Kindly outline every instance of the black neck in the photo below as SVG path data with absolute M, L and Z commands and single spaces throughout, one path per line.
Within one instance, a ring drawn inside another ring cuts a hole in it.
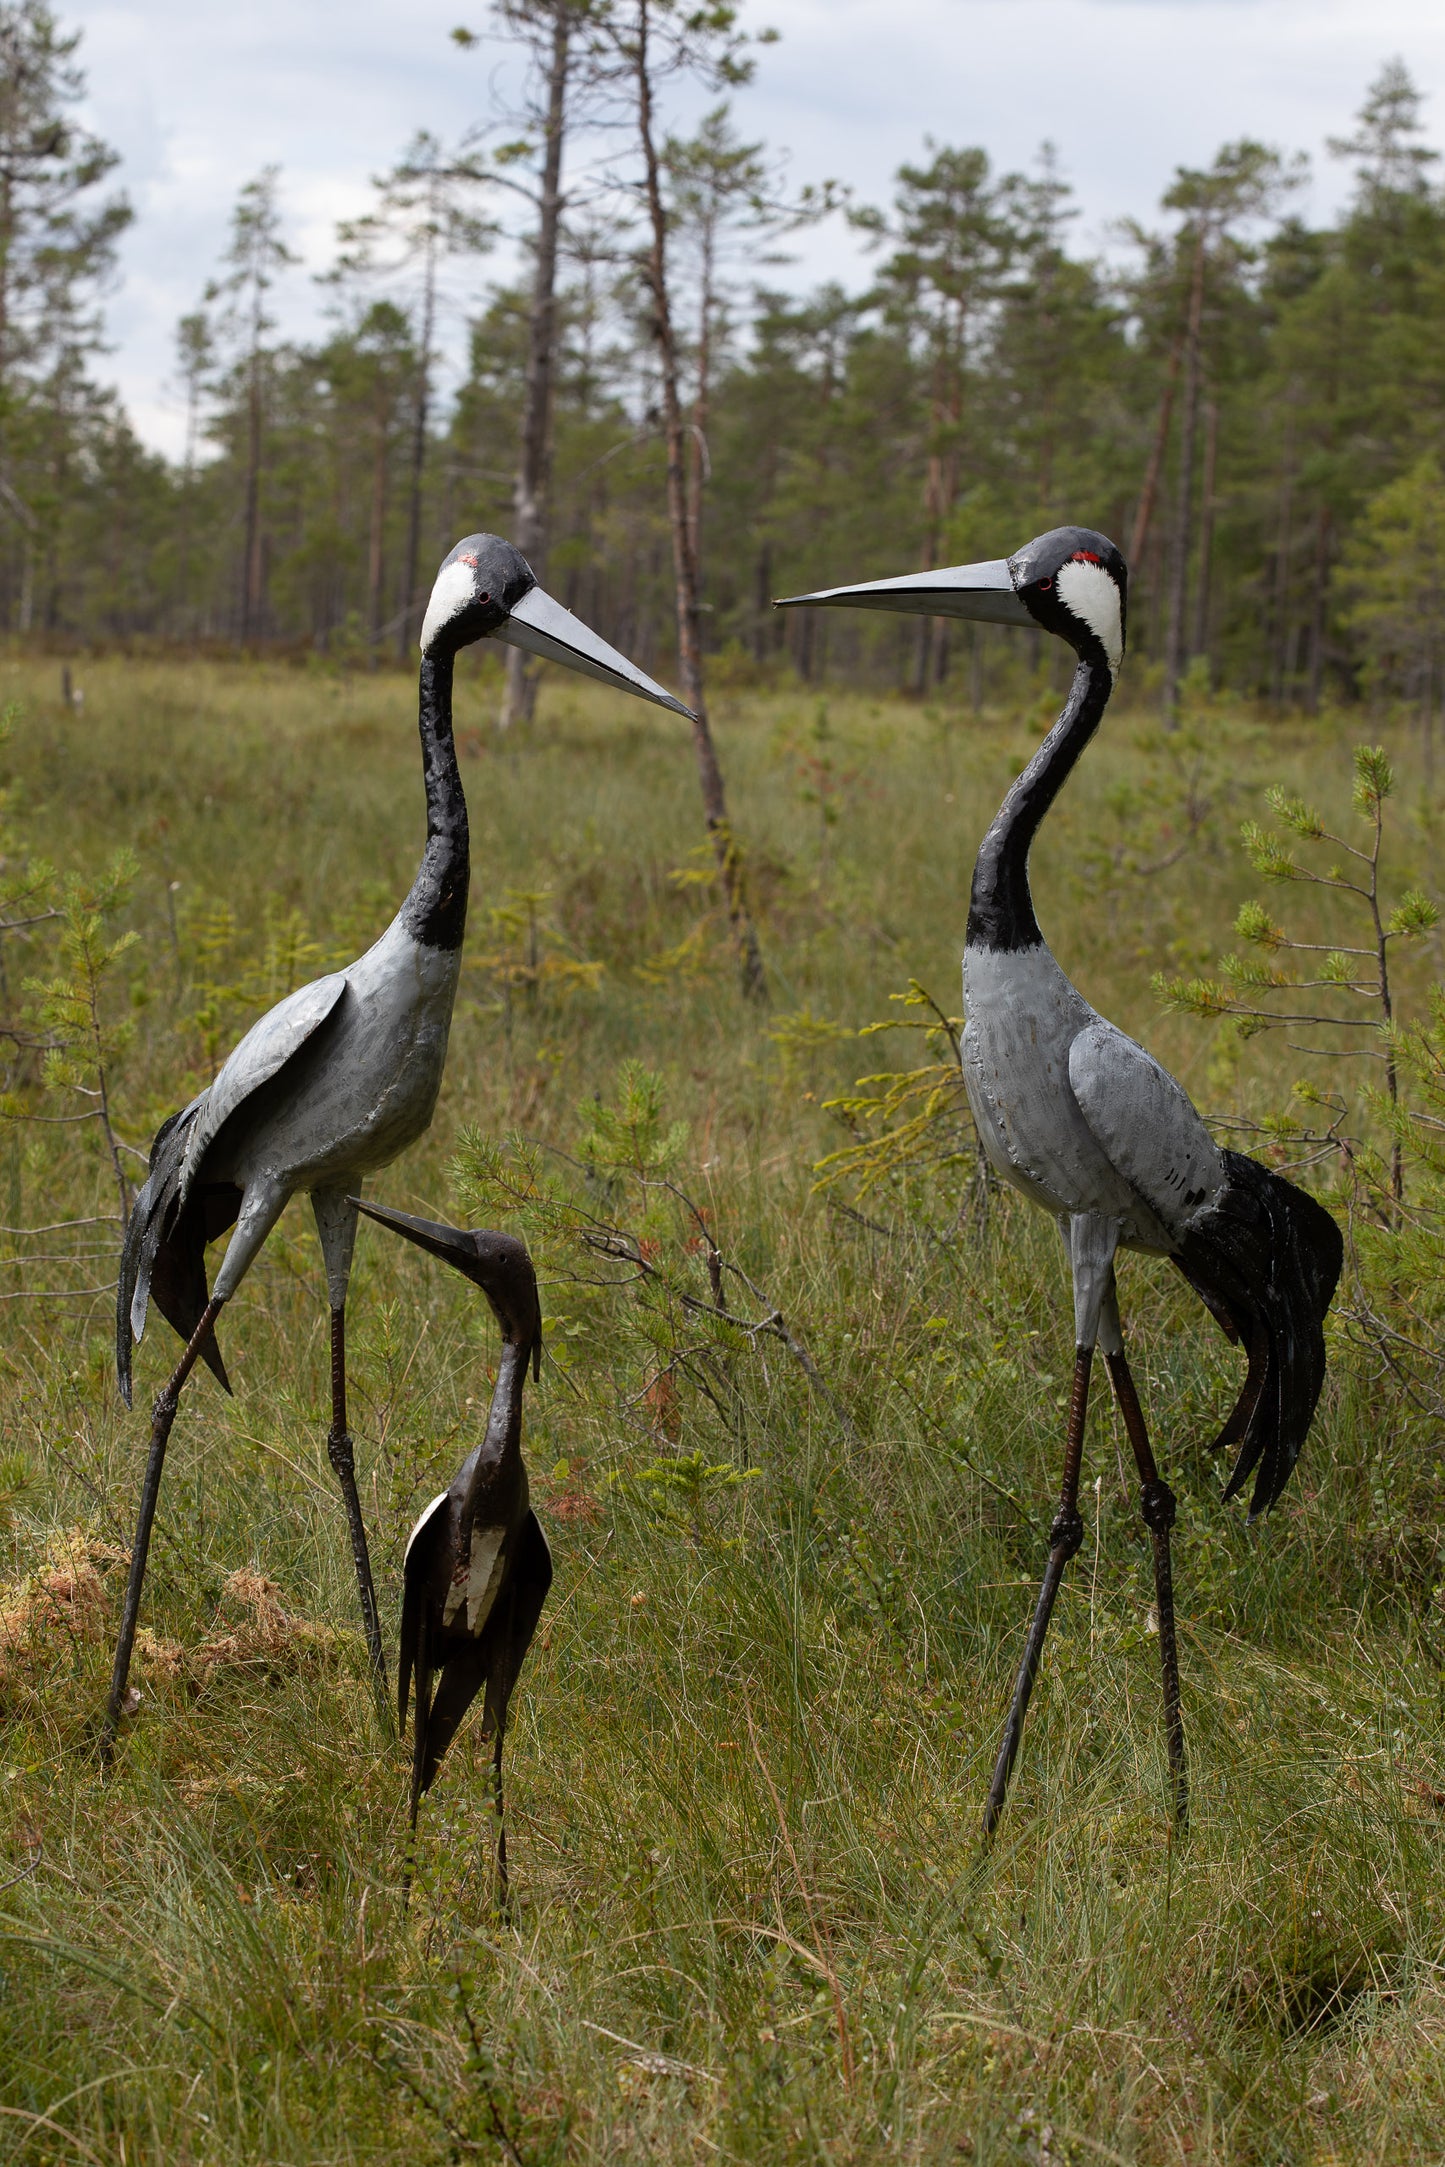
M 1096 729 L 1112 690 L 1112 678 L 1104 663 L 1081 658 L 1064 709 L 1030 762 L 1009 790 L 982 843 L 974 867 L 966 944 L 1001 951 L 1025 949 L 1040 944 L 1043 938 L 1033 908 L 1028 876 L 1028 856 L 1037 829 Z
M 523 1390 L 526 1378 L 528 1354 L 517 1342 L 504 1341 L 484 1437 L 458 1473 L 456 1487 L 461 1489 L 463 1526 L 469 1528 L 481 1500 L 492 1490 L 509 1464 L 520 1460 Z
M 401 914 L 408 931 L 423 944 L 443 950 L 459 949 L 464 938 L 469 884 L 469 831 L 466 805 L 455 753 L 452 724 L 453 655 L 443 654 L 422 659 L 419 686 L 419 722 L 428 817 L 427 840 L 423 858 Z

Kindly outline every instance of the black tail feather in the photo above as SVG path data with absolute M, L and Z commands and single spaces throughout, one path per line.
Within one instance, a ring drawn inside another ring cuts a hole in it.
M 1216 1442 L 1240 1447 L 1224 1496 L 1232 1499 L 1256 1473 L 1250 1508 L 1251 1518 L 1274 1505 L 1290 1477 L 1313 1417 L 1325 1375 L 1324 1323 L 1343 1263 L 1343 1238 L 1331 1214 L 1307 1193 L 1248 1157 L 1225 1151 L 1226 1182 L 1218 1201 L 1188 1233 L 1174 1260 L 1206 1305 L 1248 1350 L 1249 1368 L 1244 1387 Z
M 206 1244 L 233 1225 L 240 1209 L 241 1193 L 233 1184 L 214 1184 L 193 1191 L 182 1206 L 178 1187 L 187 1141 L 205 1094 L 163 1124 L 153 1142 L 147 1179 L 136 1198 L 124 1234 L 117 1292 L 116 1357 L 119 1386 L 127 1407 L 132 1404 L 132 1347 L 139 1334 L 131 1317 L 139 1296 L 139 1322 L 142 1326 L 150 1299 L 184 1342 L 188 1342 L 206 1309 L 209 1294 L 204 1255 Z M 225 1391 L 231 1388 L 213 1329 L 200 1352 Z

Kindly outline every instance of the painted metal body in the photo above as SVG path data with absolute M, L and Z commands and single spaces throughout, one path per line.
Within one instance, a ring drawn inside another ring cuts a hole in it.
M 223 1300 L 233 1293 L 290 1196 L 300 1191 L 345 1194 L 391 1163 L 429 1128 L 440 1090 L 461 960 L 461 947 L 439 948 L 418 940 L 401 912 L 374 947 L 345 971 L 299 990 L 254 1026 L 225 1063 L 192 1130 L 180 1182 L 183 1205 L 203 1168 L 208 1179 L 237 1186 L 245 1200 L 212 1291 Z M 345 1213 L 320 1221 L 333 1302 L 344 1297 L 350 1250 Z
M 509 1702 L 552 1582 L 551 1552 L 531 1504 L 522 1448 L 522 1398 L 528 1367 L 540 1368 L 541 1320 L 535 1273 L 523 1243 L 505 1234 L 458 1229 L 363 1203 L 361 1211 L 461 1272 L 484 1292 L 502 1329 L 502 1352 L 484 1435 L 464 1460 L 449 1487 L 429 1504 L 412 1530 L 405 1557 L 398 1671 L 398 1721 L 405 1724 L 411 1688 L 415 1687 L 411 1823 L 463 1718 L 479 1695 L 483 1696 L 483 1736 L 493 1742 L 498 1827 L 497 1868 L 505 1896 L 506 1864 L 501 1767 Z
M 314 1195 L 333 1308 L 344 1302 L 355 1232 L 355 1211 L 344 1198 L 408 1148 L 429 1127 L 440 1087 L 465 929 L 470 866 L 467 814 L 452 736 L 453 661 L 461 646 L 487 635 L 538 651 L 588 675 L 685 715 L 688 710 L 539 589 L 520 554 L 498 537 L 479 535 L 458 543 L 439 571 L 424 625 L 419 717 L 428 817 L 427 847 L 410 893 L 390 927 L 357 963 L 293 992 L 252 1026 L 209 1087 L 178 1116 L 128 1229 L 116 1347 L 122 1390 L 130 1400 L 130 1345 L 143 1334 L 155 1257 L 165 1242 L 194 1250 L 197 1239 L 236 1225 L 211 1296 L 229 1300 L 292 1194 Z M 186 1338 L 205 1304 L 202 1300 L 171 1320 Z M 204 1216 L 189 1208 L 206 1191 L 213 1200 Z
M 1268 1169 L 1216 1145 L 1182 1087 L 1148 1053 L 1093 1010 L 1049 953 L 1033 909 L 1028 859 L 1039 826 L 1100 723 L 1124 655 L 1128 574 L 1116 546 L 1091 530 L 1069 527 L 1039 537 L 1011 558 L 823 591 L 786 603 L 918 611 L 1044 628 L 1069 642 L 1079 663 L 1061 716 L 1006 795 L 975 859 L 963 964 L 962 1074 L 982 1149 L 999 1174 L 1059 1220 L 1070 1262 L 1075 1306 L 1076 1371 L 1066 1439 L 1064 1484 L 1046 1573 L 984 1819 L 990 1831 L 999 1815 L 1062 1569 L 1083 1538 L 1077 1503 L 1090 1363 L 1101 1345 L 1141 1476 L 1141 1509 L 1154 1539 L 1170 1754 L 1180 1818 L 1186 1803 L 1169 1545 L 1174 1499 L 1157 1472 L 1123 1349 L 1114 1264 L 1120 1247 L 1170 1257 L 1250 1360 L 1244 1387 L 1216 1442 L 1240 1447 L 1226 1497 L 1255 1475 L 1252 1514 L 1272 1506 L 1287 1481 L 1313 1417 L 1324 1375 L 1323 1325 L 1343 1257 L 1338 1226 L 1316 1201 Z
M 453 548 L 438 572 L 423 627 L 418 716 L 428 823 L 424 854 L 410 891 L 392 925 L 358 962 L 292 993 L 251 1027 L 210 1086 L 157 1132 L 149 1173 L 125 1231 L 117 1295 L 116 1350 L 120 1390 L 130 1404 L 132 1355 L 152 1299 L 186 1343 L 185 1357 L 155 1405 L 151 1449 L 104 1734 L 108 1751 L 122 1707 L 161 1462 L 180 1390 L 195 1360 L 204 1359 L 227 1385 L 214 1325 L 292 1195 L 310 1193 L 323 1250 L 332 1316 L 333 1422 L 327 1446 L 342 1487 L 373 1668 L 385 1676 L 380 1634 L 345 1408 L 344 1312 L 357 1224 L 356 1190 L 427 1130 L 440 1090 L 465 931 L 470 874 L 469 828 L 452 732 L 453 672 L 460 648 L 487 636 L 515 644 L 688 717 L 685 707 L 539 589 L 521 553 L 497 536 L 474 534 Z M 234 1227 L 213 1288 L 206 1288 L 205 1248 Z

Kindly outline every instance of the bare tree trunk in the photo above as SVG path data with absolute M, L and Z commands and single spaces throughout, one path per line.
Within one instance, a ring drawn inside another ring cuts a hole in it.
M 262 414 L 260 332 L 259 316 L 260 300 L 258 289 L 248 374 L 248 437 L 244 508 L 244 552 L 241 639 L 244 645 L 256 638 L 260 633 L 263 581 L 262 537 L 259 512 L 262 453 Z
M 704 486 L 708 478 L 707 430 L 710 417 L 710 389 L 711 333 L 714 306 L 713 275 L 714 234 L 709 220 L 702 235 L 702 263 L 699 308 L 696 388 L 688 444 L 688 527 L 691 556 L 700 580 L 702 560 L 702 514 Z
M 955 363 L 949 331 L 944 330 L 945 349 L 935 362 L 931 417 L 935 431 L 945 433 L 929 455 L 925 486 L 925 569 L 934 570 L 939 563 L 944 533 L 957 496 L 957 455 L 956 436 L 962 408 L 961 363 Z M 915 689 L 921 698 L 941 677 L 944 664 L 946 630 L 942 619 L 923 617 L 918 627 Z M 965 320 L 960 312 L 953 332 L 959 354 L 963 352 Z
M 407 539 L 401 588 L 397 642 L 398 660 L 407 660 L 411 625 L 417 599 L 417 584 L 424 475 L 428 433 L 436 295 L 436 217 L 432 217 L 424 256 L 422 322 L 410 464 Z
M 368 549 L 367 628 L 373 645 L 372 664 L 377 660 L 374 644 L 379 637 L 382 619 L 383 554 L 388 454 L 388 435 L 384 413 L 377 411 L 375 428 Z
M 745 893 L 740 855 L 728 821 L 723 779 L 707 717 L 704 688 L 698 565 L 693 553 L 688 511 L 686 472 L 686 436 L 679 392 L 676 342 L 671 318 L 665 254 L 666 222 L 653 129 L 652 86 L 648 48 L 649 0 L 637 0 L 635 64 L 639 127 L 651 237 L 644 273 L 652 301 L 653 331 L 659 357 L 666 452 L 667 501 L 672 538 L 680 669 L 684 700 L 694 714 L 693 735 L 706 824 L 711 837 L 737 951 L 744 994 L 753 999 L 767 998 L 759 943 Z
M 1127 558 L 1132 575 L 1141 569 L 1145 545 L 1149 535 L 1163 468 L 1183 347 L 1183 334 L 1173 342 L 1167 365 L 1157 424 L 1131 534 Z
M 545 584 L 556 329 L 555 284 L 562 205 L 561 178 L 571 31 L 571 0 L 554 0 L 553 35 L 547 82 L 548 109 L 524 384 L 524 402 L 518 468 L 514 486 L 514 540 L 541 584 Z M 499 728 L 505 729 L 533 718 L 536 692 L 535 671 L 529 657 L 519 649 L 508 648 Z
M 1184 373 L 1178 491 L 1170 575 L 1169 608 L 1166 636 L 1164 683 L 1164 718 L 1166 729 L 1174 724 L 1179 683 L 1187 660 L 1186 613 L 1201 369 L 1201 333 L 1206 253 L 1206 228 L 1201 218 L 1193 263 L 1184 356 Z
M 1212 397 L 1205 404 L 1205 437 L 1199 525 L 1199 555 L 1192 650 L 1196 655 L 1207 653 L 1209 642 L 1209 625 L 1211 594 L 1211 565 L 1213 542 L 1219 421 L 1218 400 Z

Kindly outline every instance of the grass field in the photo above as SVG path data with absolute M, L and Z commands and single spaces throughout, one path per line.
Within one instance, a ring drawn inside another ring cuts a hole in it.
M 1240 1363 L 1173 1274 L 1132 1259 L 1122 1282 L 1137 1371 L 1180 1508 L 1176 1560 L 1194 1820 L 1170 1839 L 1148 1554 L 1103 1382 L 1089 1420 L 1085 1545 L 1065 1585 L 1001 1838 L 985 1857 L 978 1817 L 1053 1509 L 1071 1326 L 1058 1236 L 1018 1199 L 979 1203 L 946 1122 L 936 1156 L 872 1188 L 815 1189 L 815 1163 L 850 1140 L 825 1102 L 861 1075 L 923 1058 L 910 1037 L 855 1038 L 915 978 L 953 1009 L 972 847 L 1049 709 L 1043 687 L 986 718 L 883 701 L 736 689 L 715 716 L 773 985 L 767 1014 L 741 1002 L 708 885 L 686 736 L 656 710 L 550 684 L 533 734 L 499 750 L 489 680 L 467 673 L 457 703 L 475 850 L 469 960 L 435 1129 L 376 1189 L 399 1206 L 457 1217 L 531 1163 L 550 1361 L 527 1401 L 527 1454 L 557 1573 L 508 1744 L 512 1916 L 493 1910 L 488 1761 L 464 1732 L 424 1808 L 415 1886 L 404 1907 L 406 1754 L 369 1697 L 343 1521 L 325 1453 L 325 1294 L 310 1216 L 294 1206 L 222 1323 L 235 1400 L 202 1375 L 183 1404 L 166 1473 L 135 1674 L 144 1698 L 108 1777 L 93 1751 L 153 1392 L 175 1351 L 158 1319 L 138 1354 L 137 1413 L 120 1407 L 110 1357 L 116 1187 L 97 1123 L 11 1122 L 0 1134 L 0 1215 L 10 1229 L 94 1216 L 99 1225 L 1 1241 L 0 1407 L 11 1497 L 0 1558 L 0 2157 L 28 2162 L 674 2161 L 1405 2161 L 1445 2150 L 1445 1725 L 1436 1589 L 1440 1442 L 1342 1344 L 1306 1459 L 1278 1512 L 1251 1533 L 1207 1450 Z M 412 687 L 405 679 L 111 659 L 81 670 L 83 713 L 60 709 L 56 665 L 8 660 L 0 690 L 23 709 L 5 753 L 14 827 L 62 868 L 97 872 L 121 843 L 138 855 L 104 1012 L 135 1027 L 111 1080 L 117 1133 L 141 1147 L 269 998 L 364 946 L 406 889 L 422 832 Z M 1354 721 L 1268 727 L 1210 713 L 1184 750 L 1115 715 L 1043 835 L 1034 882 L 1045 931 L 1090 998 L 1169 1062 L 1210 1112 L 1256 1117 L 1277 1103 L 1291 1056 L 1160 1012 L 1150 974 L 1207 967 L 1255 883 L 1234 839 L 1270 781 L 1308 789 L 1347 821 Z M 358 1459 L 391 1645 L 405 1533 L 484 1409 L 496 1332 L 468 1287 L 367 1229 L 350 1308 Z M 1429 877 L 1431 837 L 1405 747 L 1391 878 Z M 660 1176 L 694 1199 L 723 1260 L 735 1323 L 708 1316 L 707 1242 Z M 583 1210 L 637 1242 L 640 1279 L 572 1238 Z M 50 952 L 44 925 L 6 946 L 5 1008 Z M 655 1074 L 657 1099 L 617 1116 L 626 1061 Z M 477 1141 L 513 1131 L 547 1149 L 489 1164 Z M 1422 945 L 1401 990 L 1418 1003 L 1434 959 Z M 62 1083 L 29 1110 L 75 1112 Z

